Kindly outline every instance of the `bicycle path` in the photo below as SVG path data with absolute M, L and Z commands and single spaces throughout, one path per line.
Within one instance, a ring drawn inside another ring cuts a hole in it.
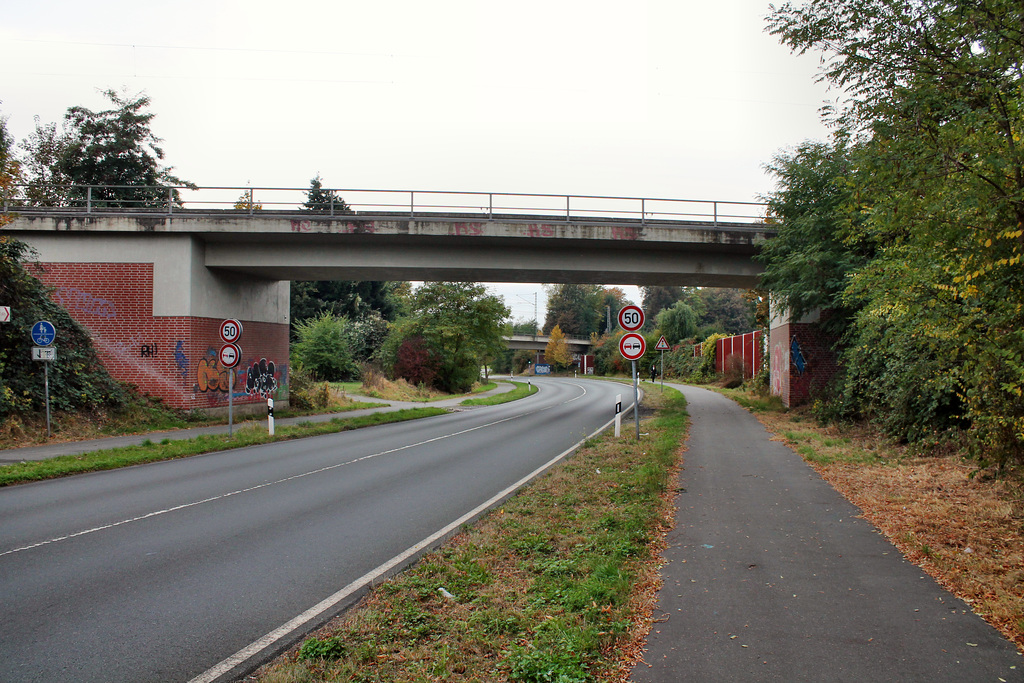
M 0 464 L 39 460 L 66 455 L 75 455 L 99 450 L 140 444 L 147 440 L 157 442 L 166 439 L 174 440 L 189 439 L 204 435 L 227 434 L 230 428 L 227 424 L 172 430 L 77 441 L 61 442 L 42 445 L 7 449 L 0 449 Z M 347 418 L 382 412 L 393 412 L 408 408 L 431 407 L 456 408 L 465 399 L 485 397 L 510 391 L 516 387 L 508 382 L 499 382 L 497 388 L 477 394 L 429 402 L 395 401 L 385 401 L 363 396 L 348 394 L 348 398 L 361 402 L 382 403 L 387 405 L 339 412 L 275 419 L 275 427 L 292 425 L 304 422 L 324 422 L 336 418 Z M 259 423 L 267 426 L 267 416 L 261 416 L 256 420 L 252 415 L 235 419 L 234 430 L 246 423 Z
M 634 683 L 666 683 L 716 681 L 857 681 L 918 681 L 939 682 L 1024 681 L 1024 660 L 1013 644 L 908 560 L 790 448 L 772 438 L 753 415 L 718 393 L 688 386 L 672 385 L 685 394 L 692 423 L 679 479 L 674 530 L 669 533 L 654 624 L 645 648 L 645 660 L 636 665 L 631 678 Z

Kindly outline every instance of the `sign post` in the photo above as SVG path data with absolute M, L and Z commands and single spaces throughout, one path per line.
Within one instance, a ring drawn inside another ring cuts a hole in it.
M 619 346 L 621 355 L 632 362 L 632 368 L 634 395 L 634 411 L 637 439 L 638 441 L 640 436 L 639 425 L 639 406 L 637 361 L 644 355 L 646 348 L 646 342 L 642 335 L 635 332 L 629 332 L 620 339 Z M 638 328 L 643 325 L 643 316 L 641 310 Z M 622 316 L 620 311 L 620 322 Z
M 661 336 L 655 348 L 657 350 L 661 351 L 661 391 L 663 394 L 664 388 L 664 352 L 670 348 L 665 337 Z
M 6 323 L 11 321 L 11 310 L 10 306 L 0 306 L 0 323 Z
M 54 326 L 48 321 L 37 321 L 31 328 L 31 337 L 36 346 L 32 350 L 32 359 L 44 361 L 44 385 L 47 431 L 47 438 L 52 437 L 48 373 L 49 362 L 56 358 L 56 350 L 50 347 L 55 339 L 56 334 Z
M 232 343 L 225 343 L 221 348 L 219 354 L 220 365 L 228 370 L 228 396 L 229 418 L 229 436 L 233 435 L 233 387 L 234 367 L 238 364 L 241 354 L 240 348 L 236 345 Z

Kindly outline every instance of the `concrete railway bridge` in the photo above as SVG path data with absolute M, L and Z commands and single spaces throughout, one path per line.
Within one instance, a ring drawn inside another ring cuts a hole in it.
M 54 298 L 90 331 L 101 357 L 113 374 L 181 409 L 216 409 L 227 405 L 227 372 L 218 361 L 220 320 L 234 318 L 243 321 L 242 354 L 234 384 L 236 405 L 262 405 L 267 397 L 288 401 L 289 281 L 294 280 L 432 280 L 663 285 L 754 288 L 761 269 L 751 258 L 774 230 L 762 221 L 764 205 L 753 203 L 617 197 L 374 190 L 337 190 L 348 206 L 325 205 L 314 211 L 302 210 L 303 188 L 179 188 L 182 199 L 110 207 L 100 200 L 102 187 L 80 192 L 81 200 L 54 207 L 35 207 L 8 197 L 1 214 L 14 218 L 2 231 L 27 243 L 38 252 L 41 279 L 54 288 Z M 772 356 L 788 392 L 788 359 Z M 779 337 L 788 342 L 788 328 Z

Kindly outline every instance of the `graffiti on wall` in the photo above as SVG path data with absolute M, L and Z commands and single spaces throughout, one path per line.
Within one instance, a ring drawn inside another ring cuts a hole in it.
M 790 359 L 797 371 L 798 375 L 802 375 L 806 369 L 807 365 L 805 358 L 801 350 L 800 344 L 795 335 L 791 339 L 790 354 Z
M 221 367 L 217 350 L 211 347 L 207 349 L 206 356 L 197 363 L 195 391 L 203 393 L 212 392 L 227 392 L 229 380 L 228 369 Z
M 53 297 L 57 303 L 73 314 L 90 314 L 109 319 L 117 317 L 116 306 L 110 301 L 73 287 L 58 287 L 54 292 Z
M 184 352 L 184 342 L 181 340 L 177 340 L 174 352 L 174 360 L 176 368 L 182 377 L 186 377 L 188 368 L 188 359 Z
M 252 363 L 246 371 L 245 392 L 251 396 L 258 396 L 265 399 L 273 396 L 278 387 L 278 382 L 275 376 L 276 368 L 274 362 L 264 358 L 257 362 Z
M 778 343 L 773 346 L 770 366 L 771 382 L 771 390 L 773 395 L 781 396 L 783 392 L 783 369 L 787 366 L 785 357 L 785 349 L 783 343 Z

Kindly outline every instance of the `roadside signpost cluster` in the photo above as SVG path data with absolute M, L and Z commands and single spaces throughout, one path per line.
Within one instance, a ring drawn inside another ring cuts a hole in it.
M 620 339 L 619 349 L 622 356 L 631 361 L 634 393 L 634 412 L 637 441 L 640 437 L 639 416 L 638 380 L 637 362 L 644 354 L 646 350 L 646 341 L 638 332 L 644 325 L 644 312 L 640 307 L 631 304 L 623 307 L 618 314 L 618 322 L 621 328 L 628 332 Z
M 241 348 L 235 343 L 240 339 L 242 332 L 242 323 L 235 319 L 226 319 L 220 324 L 219 331 L 220 337 L 223 343 L 219 353 L 219 359 L 221 366 L 227 369 L 228 375 L 229 436 L 233 435 L 233 386 L 234 368 L 241 359 Z

